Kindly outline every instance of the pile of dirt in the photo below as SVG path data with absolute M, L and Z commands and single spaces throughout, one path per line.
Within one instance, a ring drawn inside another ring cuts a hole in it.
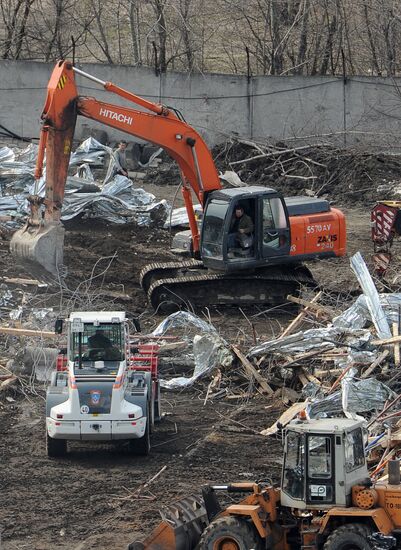
M 213 148 L 212 154 L 219 171 L 234 170 L 246 184 L 270 187 L 279 191 L 285 196 L 308 194 L 316 196 L 323 196 L 334 202 L 349 206 L 373 205 L 377 200 L 389 199 L 394 200 L 401 183 L 401 160 L 399 156 L 383 153 L 373 153 L 355 148 L 340 148 L 327 144 L 318 144 L 307 146 L 294 146 L 284 142 L 263 144 L 231 139 Z M 180 175 L 178 165 L 165 154 L 161 156 L 162 162 L 157 168 L 149 168 L 144 179 L 144 184 L 169 185 L 176 185 L 180 183 Z
M 326 196 L 331 200 L 349 206 L 372 205 L 378 199 L 394 199 L 394 190 L 401 181 L 401 158 L 395 155 L 371 153 L 354 149 L 341 149 L 327 145 L 294 147 L 285 143 L 271 144 L 256 147 L 252 144 L 232 140 L 213 149 L 213 153 L 219 170 L 235 170 L 244 183 L 272 187 L 286 196 L 305 194 L 305 190 L 316 196 Z M 256 159 L 241 162 L 254 157 Z

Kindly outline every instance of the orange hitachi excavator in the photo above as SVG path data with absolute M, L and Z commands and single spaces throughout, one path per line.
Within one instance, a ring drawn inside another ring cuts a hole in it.
M 44 198 L 34 195 L 30 197 L 31 214 L 24 228 L 15 233 L 11 242 L 11 251 L 17 256 L 35 261 L 55 274 L 63 260 L 64 229 L 60 220 L 73 136 L 78 114 L 162 147 L 179 165 L 183 182 L 182 191 L 191 230 L 193 259 L 166 263 L 157 263 L 147 267 L 141 274 L 141 283 L 151 304 L 156 307 L 163 303 L 182 305 L 189 301 L 194 305 L 223 304 L 245 305 L 282 302 L 287 294 L 296 291 L 299 285 L 313 281 L 310 272 L 299 263 L 304 260 L 345 255 L 346 243 L 345 217 L 340 210 L 331 207 L 327 201 L 308 197 L 283 198 L 276 190 L 259 186 L 250 186 L 232 189 L 222 189 L 216 167 L 209 149 L 200 135 L 184 121 L 178 111 L 149 101 L 108 82 L 104 82 L 80 70 L 67 61 L 60 61 L 54 69 L 49 82 L 46 100 L 42 115 L 42 125 L 35 176 L 36 180 L 41 177 L 45 152 L 46 156 L 46 185 Z M 85 77 L 95 82 L 108 91 L 140 107 L 135 109 L 103 102 L 91 97 L 79 96 L 74 75 Z M 203 207 L 203 219 L 200 235 L 192 200 L 192 192 Z M 241 233 L 235 216 L 240 206 L 248 221 L 246 239 Z

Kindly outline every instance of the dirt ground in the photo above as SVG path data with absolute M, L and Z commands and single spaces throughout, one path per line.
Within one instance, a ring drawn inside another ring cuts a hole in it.
M 257 433 L 277 419 L 281 404 L 260 396 L 246 403 L 224 400 L 203 404 L 205 395 L 201 387 L 188 391 L 163 393 L 165 411 L 169 413 L 153 434 L 151 455 L 146 458 L 133 458 L 117 447 L 71 444 L 71 452 L 66 459 L 48 459 L 45 450 L 44 387 L 36 385 L 37 395 L 28 394 L 12 403 L 0 402 L 0 524 L 2 550 L 31 549 L 43 550 L 124 548 L 127 543 L 148 533 L 159 521 L 159 511 L 162 506 L 184 495 L 197 492 L 203 483 L 242 480 L 279 479 L 282 450 L 280 440 L 264 438 Z M 171 258 L 168 231 L 141 229 L 133 226 L 115 227 L 91 221 L 67 224 L 65 255 L 68 274 L 64 288 L 50 287 L 47 293 L 38 293 L 31 303 L 78 308 L 82 301 L 92 297 L 94 305 L 103 303 L 141 317 L 144 331 L 150 330 L 162 319 L 148 309 L 145 298 L 138 284 L 138 275 L 142 266 L 153 261 Z M 290 309 L 248 313 L 231 310 L 202 312 L 210 317 L 224 337 L 240 343 L 248 343 L 255 337 L 259 340 L 278 333 L 297 312 Z M 314 263 L 309 266 L 320 283 L 335 291 L 345 293 L 357 290 L 357 284 L 349 266 L 349 257 L 344 259 Z M 371 251 L 368 210 L 347 208 L 349 255 L 360 249 L 367 256 Z M 8 251 L 6 237 L 0 243 L 0 264 L 2 276 L 30 275 L 15 264 Z M 164 466 L 168 466 L 154 483 L 137 498 L 131 495 L 141 484 L 154 476 Z M 172 195 L 174 188 L 152 187 L 159 197 Z M 250 321 L 256 332 L 250 331 Z

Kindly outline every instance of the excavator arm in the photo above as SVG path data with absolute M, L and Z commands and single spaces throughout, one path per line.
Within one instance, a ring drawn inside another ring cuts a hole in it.
M 46 182 L 44 199 L 37 196 L 37 191 L 29 200 L 31 204 L 31 215 L 23 229 L 16 232 L 11 242 L 11 250 L 15 255 L 35 261 L 54 273 L 62 262 L 62 253 L 64 234 L 60 219 L 75 127 L 78 115 L 95 120 L 101 123 L 164 148 L 169 155 L 175 159 L 180 169 L 183 182 L 182 190 L 192 235 L 194 253 L 199 252 L 199 235 L 193 206 L 191 189 L 195 194 L 198 200 L 204 206 L 208 192 L 221 188 L 217 171 L 210 152 L 202 137 L 189 125 L 178 117 L 176 113 L 163 105 L 151 102 L 117 86 L 112 83 L 103 81 L 76 68 L 68 61 L 57 63 L 49 80 L 45 104 L 42 115 L 43 125 L 41 131 L 35 177 L 37 182 L 42 175 L 44 158 L 46 152 Z M 75 80 L 76 73 L 101 85 L 106 90 L 150 112 L 103 102 L 91 97 L 79 96 Z

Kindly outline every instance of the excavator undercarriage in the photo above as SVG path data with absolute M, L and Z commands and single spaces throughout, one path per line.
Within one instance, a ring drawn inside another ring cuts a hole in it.
M 302 265 L 280 266 L 274 266 L 251 271 L 228 274 L 214 272 L 204 267 L 202 261 L 189 260 L 185 262 L 154 263 L 145 267 L 140 273 L 140 284 L 153 308 L 168 311 L 183 307 L 200 307 L 214 305 L 232 306 L 277 305 L 285 303 L 288 294 L 298 294 L 301 286 L 315 287 L 316 283 L 309 269 Z

